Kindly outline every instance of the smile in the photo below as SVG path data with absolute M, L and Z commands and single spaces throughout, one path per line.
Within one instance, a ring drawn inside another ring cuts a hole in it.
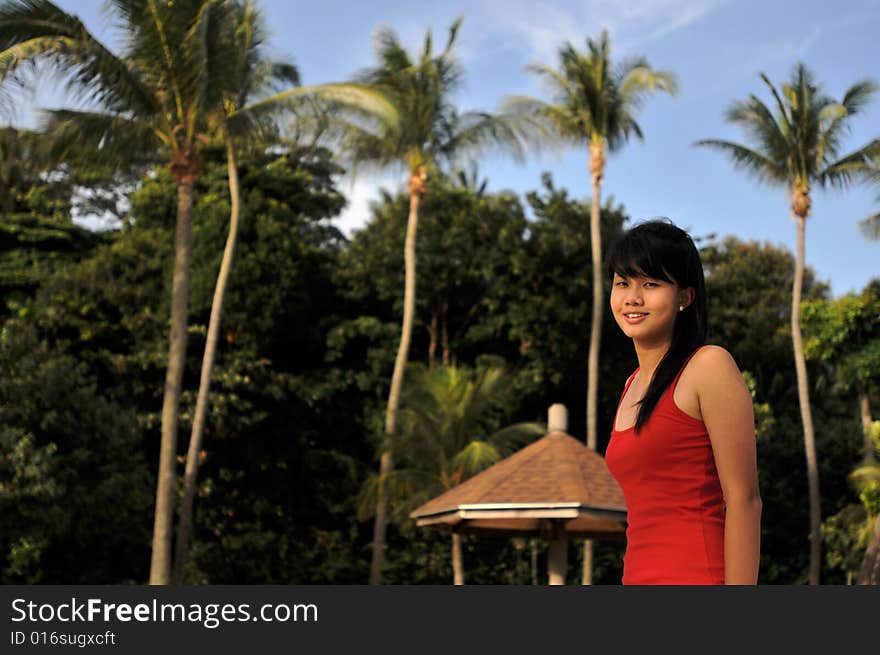
M 645 313 L 625 313 L 624 317 L 628 323 L 633 324 L 639 323 L 649 314 Z

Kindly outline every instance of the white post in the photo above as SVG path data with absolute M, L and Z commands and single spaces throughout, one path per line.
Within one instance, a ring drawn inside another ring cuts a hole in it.
M 559 432 L 566 432 L 568 427 L 568 414 L 566 406 L 558 403 L 553 405 L 549 408 L 548 415 L 548 433 Z

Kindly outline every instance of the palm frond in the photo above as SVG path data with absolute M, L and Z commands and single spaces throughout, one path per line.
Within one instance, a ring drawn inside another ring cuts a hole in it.
M 838 188 L 845 188 L 854 181 L 857 177 L 862 176 L 869 172 L 871 168 L 870 161 L 880 155 L 880 138 L 874 140 L 862 148 L 851 153 L 827 165 L 817 173 L 817 179 L 821 185 L 828 185 Z
M 759 180 L 777 183 L 783 183 L 787 181 L 787 170 L 777 162 L 772 160 L 762 153 L 742 145 L 722 140 L 710 139 L 698 140 L 695 145 L 708 147 L 722 152 L 730 157 L 735 167 L 743 169 L 752 174 Z
M 522 127 L 514 117 L 508 118 L 503 115 L 495 115 L 484 112 L 469 112 L 460 117 L 460 126 L 454 132 L 452 138 L 442 146 L 448 154 L 455 157 L 465 153 L 472 154 L 488 147 L 494 146 L 510 153 L 516 161 L 523 161 L 524 155 Z
M 386 96 L 368 85 L 352 83 L 331 83 L 320 85 L 299 87 L 287 90 L 259 100 L 230 114 L 229 119 L 233 122 L 238 116 L 255 118 L 259 115 L 300 109 L 308 103 L 317 100 L 331 104 L 334 108 L 354 113 L 361 117 L 369 117 L 383 124 L 394 125 L 400 121 L 397 109 Z
M 744 129 L 751 140 L 769 161 L 786 162 L 786 167 L 790 175 L 797 174 L 793 166 L 789 166 L 788 154 L 791 148 L 790 139 L 794 138 L 793 134 L 786 132 L 786 128 L 780 124 L 766 105 L 754 95 L 750 94 L 746 101 L 735 101 L 726 112 L 725 118 L 728 122 L 739 125 Z
M 90 33 L 78 18 L 65 12 L 47 0 L 9 0 L 0 7 L 0 54 L 6 60 L 0 74 L 5 79 L 24 63 L 38 59 L 47 61 L 65 77 L 68 91 L 78 100 L 97 103 L 113 111 L 121 112 L 126 111 L 143 115 L 157 113 L 159 108 L 151 88 L 144 84 L 137 72 L 123 59 L 113 54 Z M 25 43 L 31 44 L 24 48 L 14 49 Z
M 873 95 L 880 91 L 880 86 L 873 80 L 867 79 L 859 82 L 853 85 L 845 92 L 841 103 L 846 109 L 849 115 L 854 115 L 863 111 L 870 101 Z
M 673 72 L 664 70 L 658 71 L 651 68 L 643 58 L 639 58 L 636 62 L 627 62 L 618 73 L 619 77 L 619 93 L 624 105 L 640 108 L 646 96 L 657 91 L 663 91 L 674 97 L 678 92 L 678 83 L 677 78 Z
M 453 457 L 451 464 L 454 470 L 459 473 L 461 481 L 466 479 L 483 470 L 500 460 L 502 456 L 499 450 L 492 444 L 486 441 L 473 440 L 469 443 Z
M 159 136 L 148 122 L 138 121 L 115 114 L 66 110 L 51 110 L 43 113 L 42 128 L 46 133 L 49 140 L 51 157 L 56 161 L 81 155 L 84 160 L 120 169 L 134 165 L 141 165 L 156 158 L 157 151 L 162 145 Z

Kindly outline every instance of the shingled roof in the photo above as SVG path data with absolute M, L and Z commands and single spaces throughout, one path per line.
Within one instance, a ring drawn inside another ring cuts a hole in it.
M 557 430 L 422 505 L 409 515 L 420 525 L 466 533 L 492 532 L 519 535 L 557 535 L 561 525 L 567 537 L 622 538 L 625 528 L 626 508 L 622 492 L 607 468 L 603 458 L 569 435 Z

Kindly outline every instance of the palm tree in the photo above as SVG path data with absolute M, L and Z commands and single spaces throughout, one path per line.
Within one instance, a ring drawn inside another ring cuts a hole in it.
M 451 50 L 461 23 L 460 18 L 451 25 L 445 49 L 436 55 L 431 34 L 426 35 L 422 50 L 413 57 L 403 47 L 393 31 L 386 29 L 379 30 L 376 40 L 378 65 L 359 74 L 356 79 L 384 95 L 398 112 L 394 120 L 369 121 L 349 120 L 343 124 L 343 150 L 351 157 L 354 169 L 366 164 L 381 168 L 403 165 L 407 171 L 410 206 L 405 243 L 405 290 L 401 337 L 395 361 L 385 416 L 384 441 L 381 448 L 379 480 L 385 480 L 394 467 L 390 441 L 396 430 L 398 407 L 411 336 L 415 304 L 416 257 L 415 248 L 420 203 L 428 187 L 428 179 L 441 165 L 488 145 L 504 145 L 519 159 L 522 155 L 519 138 L 513 128 L 498 117 L 482 112 L 459 113 L 451 102 L 451 95 L 461 84 L 463 72 Z M 370 584 L 381 584 L 387 518 L 387 495 L 381 485 L 377 493 Z
M 177 209 L 168 358 L 162 408 L 160 454 L 150 575 L 150 584 L 167 584 L 171 577 L 171 538 L 173 519 L 179 401 L 185 359 L 191 249 L 191 215 L 194 187 L 200 173 L 199 146 L 208 140 L 229 99 L 242 89 L 233 87 L 239 81 L 228 74 L 237 61 L 239 40 L 225 38 L 221 26 L 229 25 L 236 3 L 219 0 L 177 0 L 168 3 L 155 0 L 111 0 L 108 5 L 114 12 L 125 44 L 123 52 L 117 55 L 96 39 L 75 16 L 67 13 L 48 0 L 9 0 L 0 6 L 0 83 L 14 87 L 22 83 L 23 65 L 43 61 L 55 74 L 66 79 L 70 97 L 94 104 L 93 110 L 58 110 L 47 112 L 45 127 L 54 140 L 56 156 L 91 145 L 90 161 L 123 168 L 136 162 L 165 162 L 177 185 Z M 248 116 L 258 116 L 264 107 L 254 107 Z
M 124 37 L 125 50 L 117 55 L 92 36 L 76 16 L 66 13 L 49 0 L 9 0 L 0 9 L 0 63 L 4 80 L 24 62 L 47 60 L 57 74 L 68 76 L 70 95 L 93 102 L 95 110 L 61 110 L 50 112 L 46 124 L 61 151 L 81 142 L 94 145 L 94 157 L 106 162 L 129 163 L 136 154 L 149 160 L 166 162 L 177 185 L 177 211 L 168 358 L 162 409 L 160 457 L 157 487 L 150 584 L 168 584 L 171 571 L 171 529 L 173 517 L 178 410 L 185 355 L 191 248 L 191 216 L 193 189 L 200 172 L 198 148 L 205 137 L 203 130 L 205 116 L 223 99 L 224 78 L 221 52 L 229 46 L 214 40 L 211 27 L 222 11 L 221 3 L 202 0 L 179 0 L 173 3 L 144 0 L 113 0 L 110 4 Z
M 202 362 L 201 375 L 186 461 L 174 561 L 173 579 L 176 584 L 183 584 L 185 565 L 191 539 L 196 482 L 205 425 L 212 372 L 220 329 L 224 299 L 236 248 L 240 211 L 240 195 L 237 165 L 236 139 L 247 144 L 258 144 L 265 131 L 270 137 L 277 133 L 277 120 L 293 112 L 294 118 L 300 118 L 302 110 L 314 109 L 314 104 L 330 104 L 375 117 L 392 118 L 394 110 L 381 95 L 362 85 L 350 83 L 334 83 L 300 88 L 299 72 L 292 63 L 270 59 L 264 51 L 267 35 L 262 16 L 256 6 L 248 1 L 231 3 L 226 22 L 215 26 L 216 36 L 232 45 L 234 56 L 225 67 L 227 87 L 223 101 L 209 117 L 209 122 L 222 139 L 226 150 L 230 204 L 229 231 L 215 287 Z M 306 115 L 302 119 L 313 118 L 320 120 L 322 116 Z
M 709 139 L 698 141 L 697 145 L 711 147 L 729 156 L 735 167 L 744 169 L 762 181 L 786 187 L 791 191 L 791 210 L 797 226 L 796 270 L 792 294 L 791 324 L 801 417 L 803 425 L 810 500 L 810 584 L 819 584 L 821 561 L 820 525 L 821 521 L 819 481 L 807 375 L 800 321 L 801 295 L 805 262 L 804 244 L 806 218 L 811 211 L 810 185 L 844 187 L 866 168 L 868 158 L 880 145 L 876 141 L 840 158 L 841 140 L 852 117 L 861 111 L 878 87 L 873 81 L 864 80 L 850 87 L 839 102 L 823 94 L 804 64 L 798 62 L 789 81 L 778 89 L 763 73 L 759 75 L 768 88 L 775 104 L 776 114 L 752 93 L 745 101 L 735 101 L 726 114 L 727 121 L 743 127 L 752 142 L 750 146 L 723 140 Z
M 396 521 L 406 521 L 411 510 L 509 455 L 545 432 L 544 425 L 537 423 L 519 423 L 497 430 L 491 430 L 510 389 L 510 379 L 501 368 L 491 367 L 472 370 L 461 367 L 443 365 L 430 369 L 418 364 L 410 364 L 407 369 L 408 385 L 401 410 L 400 430 L 394 437 L 392 446 L 397 465 L 395 470 L 371 477 L 365 484 L 359 500 L 359 514 L 361 518 L 369 517 L 376 508 L 377 495 L 384 489 Z M 453 533 L 452 538 L 454 585 L 465 584 L 460 535 Z
M 228 85 L 226 98 L 210 118 L 220 133 L 226 149 L 230 206 L 229 231 L 214 292 L 202 364 L 200 381 L 186 461 L 183 488 L 174 558 L 173 578 L 174 584 L 182 584 L 191 535 L 196 482 L 212 372 L 221 321 L 224 297 L 231 270 L 237 239 L 240 210 L 240 197 L 236 146 L 230 126 L 236 110 L 243 107 L 251 93 L 258 93 L 271 84 L 299 85 L 298 70 L 290 63 L 269 61 L 262 52 L 263 30 L 258 12 L 252 4 L 235 5 L 227 23 L 218 27 L 218 36 L 234 44 L 236 57 L 226 69 L 227 80 L 235 80 Z M 244 138 L 255 136 L 244 131 Z M 245 123 L 245 130 L 252 126 Z
M 578 146 L 587 145 L 589 149 L 589 165 L 592 187 L 590 231 L 593 277 L 593 303 L 588 362 L 587 416 L 587 446 L 595 451 L 597 444 L 597 406 L 599 359 L 604 302 L 600 221 L 600 193 L 604 178 L 605 152 L 617 151 L 633 136 L 643 140 L 643 133 L 635 118 L 649 94 L 663 90 L 673 96 L 678 90 L 675 75 L 668 71 L 654 70 L 644 57 L 627 58 L 613 65 L 608 34 L 604 30 L 596 40 L 587 38 L 585 52 L 580 52 L 568 41 L 559 51 L 559 68 L 555 69 L 545 64 L 534 64 L 526 68 L 549 84 L 552 96 L 551 103 L 532 97 L 518 96 L 509 98 L 505 104 L 506 111 L 529 119 L 542 135 Z M 585 545 L 583 583 L 591 584 L 592 543 L 588 540 Z

